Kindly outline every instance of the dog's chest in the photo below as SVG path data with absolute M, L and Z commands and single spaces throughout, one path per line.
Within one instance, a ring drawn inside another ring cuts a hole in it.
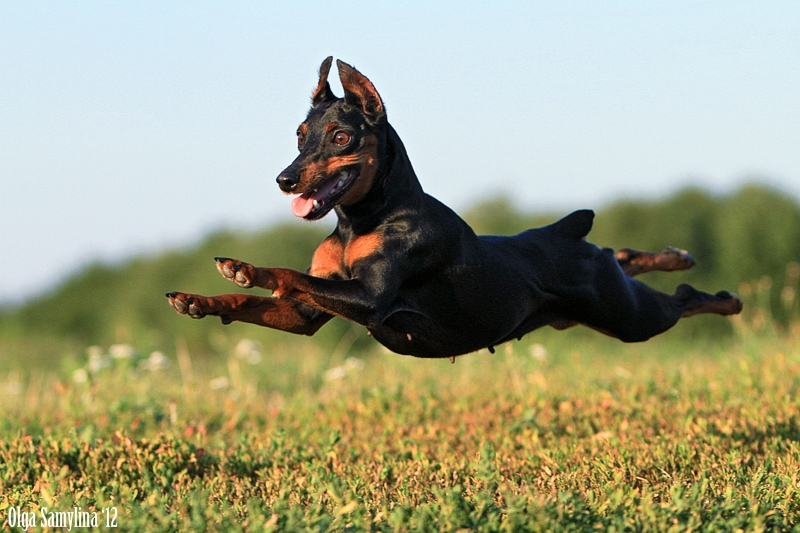
M 332 235 L 325 239 L 315 251 L 309 273 L 313 276 L 325 278 L 338 277 L 347 278 L 354 265 L 358 262 L 367 260 L 382 249 L 383 241 L 381 234 L 374 232 L 354 237 L 345 243 L 336 235 Z

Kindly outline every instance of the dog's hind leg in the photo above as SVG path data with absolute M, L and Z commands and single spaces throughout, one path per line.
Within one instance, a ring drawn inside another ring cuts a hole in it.
M 727 291 L 720 291 L 713 295 L 699 291 L 687 284 L 683 284 L 678 287 L 673 298 L 681 302 L 683 309 L 681 317 L 684 318 L 704 313 L 709 313 L 723 315 L 731 315 L 740 313 L 743 307 L 742 303 L 738 296 Z
M 615 259 L 626 276 L 633 277 L 650 271 L 676 271 L 688 269 L 696 265 L 694 258 L 686 251 L 672 247 L 668 247 L 659 253 L 647 252 L 626 248 L 616 251 Z M 563 330 L 575 326 L 578 322 L 563 319 L 548 325 L 558 330 Z
M 579 320 L 583 324 L 626 342 L 639 342 L 644 341 L 673 327 L 680 319 L 703 313 L 726 315 L 738 314 L 742 309 L 742 303 L 738 296 L 722 291 L 712 295 L 695 289 L 685 284 L 678 287 L 674 295 L 663 293 L 628 277 L 628 290 L 616 293 L 613 299 L 605 298 L 605 305 L 601 306 L 602 311 L 587 319 Z
M 673 271 L 686 270 L 696 265 L 695 260 L 687 251 L 678 249 L 673 247 L 669 247 L 658 253 L 646 252 L 625 248 L 616 252 L 616 259 L 625 274 L 630 277 L 652 271 Z
M 567 320 L 578 322 L 626 342 L 642 342 L 669 329 L 682 318 L 702 313 L 729 315 L 739 313 L 742 308 L 741 300 L 736 296 L 724 291 L 714 294 L 701 292 L 688 285 L 680 285 L 673 295 L 661 292 L 623 273 L 612 250 L 602 248 L 595 257 L 594 281 L 581 295 L 569 301 L 564 316 Z

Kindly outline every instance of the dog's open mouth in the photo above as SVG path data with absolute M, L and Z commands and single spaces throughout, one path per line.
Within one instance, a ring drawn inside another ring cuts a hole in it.
M 334 206 L 336 201 L 347 191 L 354 181 L 357 174 L 357 169 L 348 170 L 343 170 L 314 190 L 301 194 L 292 201 L 292 211 L 295 216 L 309 220 L 318 218 L 325 214 Z

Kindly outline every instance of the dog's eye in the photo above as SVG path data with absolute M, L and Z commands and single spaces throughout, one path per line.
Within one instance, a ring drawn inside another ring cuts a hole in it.
M 347 144 L 350 140 L 350 135 L 344 131 L 340 131 L 335 134 L 334 138 L 334 142 L 339 145 L 343 145 Z
M 304 139 L 304 134 L 301 132 L 297 132 L 297 140 L 298 148 L 301 148 L 304 143 L 305 137 Z

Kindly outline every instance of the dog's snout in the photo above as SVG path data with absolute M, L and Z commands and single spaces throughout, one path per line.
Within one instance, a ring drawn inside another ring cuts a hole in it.
M 297 186 L 300 180 L 298 175 L 293 173 L 285 172 L 279 175 L 276 180 L 281 190 L 285 192 L 292 192 Z

